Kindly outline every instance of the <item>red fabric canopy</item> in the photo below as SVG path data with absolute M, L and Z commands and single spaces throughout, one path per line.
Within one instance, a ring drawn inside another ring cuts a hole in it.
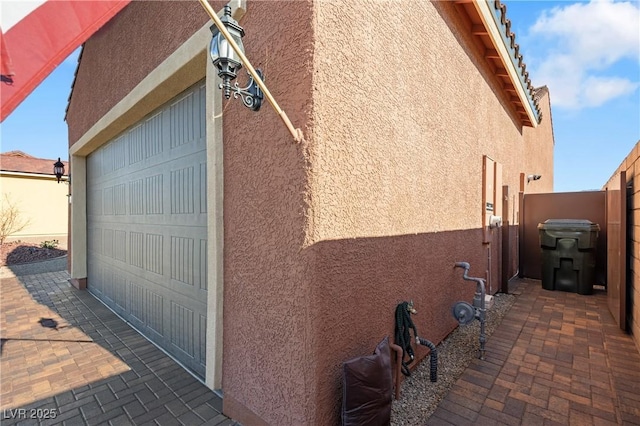
M 21 8 L 20 13 L 24 13 L 24 8 L 31 8 L 25 15 L 4 32 L 0 29 L 0 70 L 2 83 L 0 83 L 0 104 L 1 110 L 0 121 L 4 120 L 65 58 L 129 3 L 130 0 L 102 0 L 98 1 L 68 0 L 48 0 L 40 3 L 35 3 L 9 2 L 3 6 L 3 13 L 12 7 Z

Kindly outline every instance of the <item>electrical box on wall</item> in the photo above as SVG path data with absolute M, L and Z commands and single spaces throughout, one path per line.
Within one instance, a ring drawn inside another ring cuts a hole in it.
M 489 229 L 501 226 L 502 222 L 502 202 L 501 198 L 502 184 L 502 165 L 485 155 L 483 158 L 483 178 L 482 217 L 483 219 L 482 224 L 485 231 L 485 242 L 489 242 L 490 233 L 486 232 L 488 227 Z

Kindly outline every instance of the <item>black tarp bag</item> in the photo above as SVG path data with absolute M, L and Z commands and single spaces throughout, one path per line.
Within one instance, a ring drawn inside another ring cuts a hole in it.
M 343 364 L 343 389 L 342 426 L 385 426 L 390 424 L 392 404 L 392 392 L 393 388 L 390 349 L 388 337 L 385 337 L 377 346 L 373 354 L 352 359 Z

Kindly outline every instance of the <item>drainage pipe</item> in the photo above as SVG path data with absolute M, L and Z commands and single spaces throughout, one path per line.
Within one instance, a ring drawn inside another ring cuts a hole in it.
M 478 309 L 477 318 L 480 322 L 480 335 L 479 339 L 480 345 L 480 359 L 485 360 L 485 345 L 486 341 L 485 326 L 486 315 L 485 302 L 485 297 L 486 293 L 484 280 L 481 278 L 467 276 L 471 265 L 467 262 L 456 262 L 454 267 L 459 267 L 464 269 L 463 278 L 465 280 L 476 282 L 476 290 L 474 297 L 473 306 Z
M 420 344 L 429 348 L 430 350 L 430 382 L 437 382 L 437 350 L 435 345 L 430 341 L 426 339 L 420 337 L 416 337 L 416 341 Z

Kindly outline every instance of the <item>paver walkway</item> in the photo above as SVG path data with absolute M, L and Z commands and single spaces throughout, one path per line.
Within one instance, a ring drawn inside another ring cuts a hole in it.
M 89 294 L 70 287 L 64 267 L 66 259 L 12 269 L 0 268 L 0 407 L 2 424 L 61 424 L 68 425 L 96 424 L 238 425 L 221 414 L 221 399 Z M 617 328 L 608 310 L 604 290 L 590 296 L 542 290 L 539 281 L 520 280 L 513 283 L 512 292 L 518 295 L 516 302 L 487 343 L 486 360 L 474 360 L 428 421 L 428 425 L 539 425 L 640 424 L 640 355 L 631 338 Z M 43 327 L 39 321 L 45 318 L 56 320 L 56 329 Z
M 564 292 L 543 290 L 539 281 L 520 280 L 513 283 L 513 293 L 518 294 L 516 302 L 486 344 L 486 359 L 473 361 L 428 421 L 428 425 L 614 425 L 619 424 L 640 425 L 640 355 L 630 336 L 619 330 L 607 308 L 606 293 L 601 290 L 587 296 Z
M 69 275 L 63 271 L 67 259 L 12 268 L 0 268 L 0 378 L 0 424 L 7 425 L 17 424 L 112 425 L 143 424 L 178 425 L 238 425 L 221 414 L 222 404 L 221 399 L 89 294 L 75 289 L 68 283 Z M 41 326 L 40 319 L 53 319 L 57 324 L 54 329 Z

